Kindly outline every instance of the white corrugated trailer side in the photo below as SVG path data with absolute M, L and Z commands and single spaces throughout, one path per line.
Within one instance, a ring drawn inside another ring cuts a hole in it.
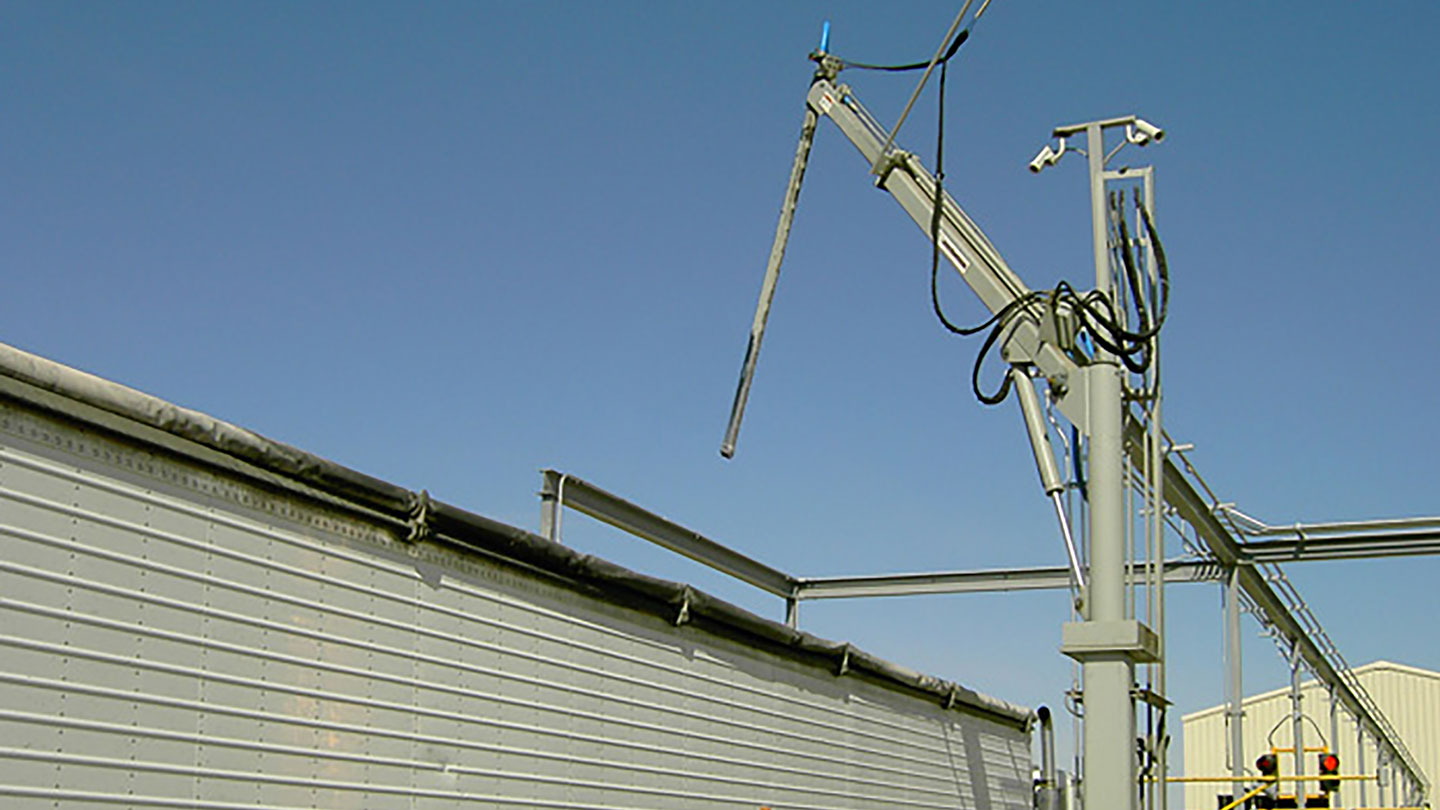
M 0 804 L 7 808 L 459 808 L 1029 808 L 1031 801 L 1030 712 L 770 622 L 683 586 L 644 577 L 153 398 L 0 345 Z

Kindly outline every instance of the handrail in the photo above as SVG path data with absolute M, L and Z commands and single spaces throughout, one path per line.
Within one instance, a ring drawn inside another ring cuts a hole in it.
M 1388 719 L 1378 707 L 1278 566 L 1273 563 L 1254 564 L 1245 558 L 1244 548 L 1218 518 L 1230 515 L 1184 454 L 1171 454 L 1180 458 L 1184 471 L 1167 457 L 1164 467 L 1166 501 L 1190 524 L 1222 565 L 1236 567 L 1239 583 L 1251 605 L 1255 616 L 1295 646 L 1304 665 L 1319 682 L 1329 687 L 1361 726 L 1367 726 L 1379 747 L 1399 764 L 1418 791 L 1422 802 L 1429 798 L 1430 782 Z M 1127 433 L 1137 433 L 1138 426 L 1127 424 Z M 1210 496 L 1208 501 L 1197 492 L 1196 485 Z

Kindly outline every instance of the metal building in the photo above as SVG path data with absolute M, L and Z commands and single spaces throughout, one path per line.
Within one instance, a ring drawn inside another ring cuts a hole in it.
M 216 810 L 315 808 L 533 808 L 754 810 L 868 808 L 1025 810 L 1031 806 L 1030 711 L 769 621 L 682 585 L 647 577 L 197 413 L 0 344 L 0 805 L 6 808 L 195 807 Z
M 1379 661 L 1354 669 L 1354 674 L 1395 728 L 1431 782 L 1440 774 L 1440 673 L 1386 661 Z M 1357 749 L 1358 735 L 1347 713 L 1338 712 L 1336 739 L 1331 740 L 1330 696 L 1312 680 L 1302 684 L 1302 711 L 1305 717 L 1302 743 L 1306 748 L 1327 745 L 1341 757 L 1341 774 L 1383 774 L 1373 744 L 1367 742 L 1363 750 Z M 1248 775 L 1255 776 L 1255 760 L 1273 747 L 1292 748 L 1292 703 L 1289 687 L 1246 698 L 1243 703 L 1244 750 L 1241 757 Z M 1220 776 L 1230 774 L 1224 704 L 1183 716 L 1184 767 L 1186 776 Z M 1384 779 L 1364 781 L 1343 781 L 1335 806 L 1350 808 L 1401 805 Z M 1216 806 L 1216 795 L 1231 792 L 1228 784 L 1191 783 L 1186 785 L 1186 810 L 1210 810 Z M 1281 774 L 1294 773 L 1292 754 L 1281 755 Z M 1306 756 L 1306 774 L 1317 774 L 1316 755 Z M 1313 781 L 1307 789 L 1316 790 Z

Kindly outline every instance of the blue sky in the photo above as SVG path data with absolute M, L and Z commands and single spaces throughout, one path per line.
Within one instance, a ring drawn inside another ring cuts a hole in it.
M 1058 564 L 1065 559 L 1013 403 L 986 409 L 968 393 L 976 342 L 948 338 L 929 312 L 927 242 L 888 197 L 870 187 L 863 162 L 828 123 L 820 130 L 736 460 L 723 462 L 717 452 L 795 140 L 821 20 L 833 21 L 833 51 L 860 61 L 909 61 L 928 57 L 959 4 L 903 2 L 551 3 L 0 3 L 0 223 L 0 340 L 250 427 L 369 473 L 533 529 L 540 467 L 573 472 L 787 571 L 808 575 Z M 1167 424 L 1223 498 L 1273 523 L 1440 513 L 1434 480 L 1440 240 L 1440 97 L 1433 43 L 1440 7 L 1427 3 L 1072 3 L 995 0 L 949 76 L 946 165 L 951 190 L 1032 288 L 1092 281 L 1084 166 L 1072 158 L 1036 178 L 1024 169 L 1054 125 L 1134 112 L 1167 128 L 1166 142 L 1126 157 L 1157 166 L 1159 220 L 1174 275 L 1164 346 Z M 1019 703 L 1058 705 L 1071 669 L 1057 649 L 1065 597 L 1048 593 L 806 605 L 804 626 Z M 1427 619 L 1437 561 L 1295 564 L 1289 572 L 1352 664 L 1383 658 L 1440 670 L 1440 634 Z M 1182 712 L 1214 704 L 1222 695 L 1217 588 L 1171 589 L 1171 696 Z M 692 581 L 773 617 L 781 607 L 571 515 L 566 540 L 651 573 Z M 845 76 L 880 120 L 894 121 L 915 77 Z M 1255 692 L 1285 682 L 1281 660 L 1250 633 L 1246 679 Z M 934 146 L 934 98 L 928 93 L 899 140 L 929 160 Z M 959 285 L 946 288 L 958 318 L 981 314 Z

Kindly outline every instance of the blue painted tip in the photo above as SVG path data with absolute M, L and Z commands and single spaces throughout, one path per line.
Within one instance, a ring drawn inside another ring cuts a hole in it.
M 830 21 L 824 20 L 822 28 L 822 32 L 818 51 L 821 53 L 828 53 L 830 34 Z

